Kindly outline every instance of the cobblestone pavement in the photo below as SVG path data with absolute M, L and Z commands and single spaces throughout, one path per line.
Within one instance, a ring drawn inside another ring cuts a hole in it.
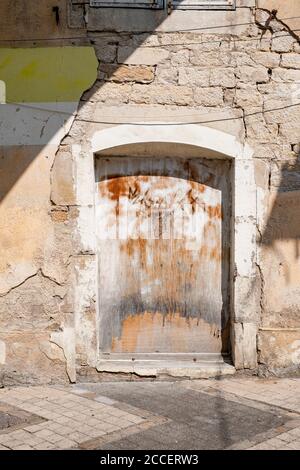
M 165 382 L 105 382 L 94 384 L 80 384 L 72 386 L 40 386 L 5 388 L 0 391 L 0 450 L 37 449 L 147 449 L 165 449 L 169 450 L 190 449 L 237 449 L 300 450 L 300 379 L 261 379 L 236 375 L 232 378 L 191 381 Z

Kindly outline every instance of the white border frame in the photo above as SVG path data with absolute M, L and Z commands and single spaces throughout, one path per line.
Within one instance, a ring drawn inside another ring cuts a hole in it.
M 78 210 L 78 215 L 74 246 L 76 247 L 74 270 L 75 319 L 76 355 L 78 359 L 84 357 L 88 366 L 96 367 L 99 357 L 97 297 L 97 262 L 95 224 L 94 189 L 95 185 L 94 156 L 97 152 L 123 145 L 155 142 L 185 144 L 206 149 L 233 160 L 232 230 L 233 240 L 231 254 L 232 273 L 231 278 L 231 344 L 233 361 L 236 369 L 257 368 L 257 335 L 258 323 L 257 296 L 254 289 L 257 277 L 257 246 L 256 239 L 257 227 L 256 190 L 253 151 L 247 144 L 242 144 L 233 136 L 218 130 L 195 124 L 184 125 L 160 123 L 154 124 L 139 123 L 135 124 L 118 125 L 94 132 L 89 141 L 81 145 L 75 143 L 72 147 L 74 163 L 74 180 Z M 77 364 L 73 364 L 74 370 Z

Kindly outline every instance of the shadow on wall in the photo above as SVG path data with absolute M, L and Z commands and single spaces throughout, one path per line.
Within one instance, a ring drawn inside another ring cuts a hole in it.
M 1 0 L 1 9 L 6 10 L 13 19 L 18 18 L 23 26 L 16 31 L 14 22 L 7 21 L 7 15 L 0 15 L 6 23 L 0 27 L 0 104 L 0 139 L 0 225 L 1 239 L 4 253 L 0 260 L 0 277 L 3 272 L 4 281 L 0 283 L 0 294 L 5 294 L 38 272 L 42 257 L 59 258 L 59 262 L 69 264 L 68 254 L 62 245 L 59 250 L 53 241 L 48 253 L 45 248 L 53 225 L 47 225 L 51 203 L 50 174 L 57 150 L 70 129 L 79 103 L 79 110 L 112 78 L 115 83 L 135 81 L 131 75 L 131 69 L 125 61 L 150 38 L 153 31 L 167 20 L 167 11 L 154 12 L 144 34 L 138 34 L 133 39 L 131 31 L 120 34 L 120 40 L 129 39 L 131 46 L 122 48 L 123 54 L 117 61 L 118 42 L 115 35 L 107 29 L 112 27 L 107 20 L 107 9 L 103 15 L 104 33 L 88 32 L 82 27 L 72 29 L 67 28 L 66 0 L 40 0 L 38 9 L 34 0 L 27 2 L 24 10 L 24 1 Z M 285 164 L 278 171 L 278 194 L 274 195 L 273 204 L 261 244 L 274 250 L 283 266 L 287 283 L 291 280 L 290 262 L 286 260 L 286 247 L 279 245 L 282 240 L 291 243 L 295 259 L 299 257 L 299 200 L 300 192 L 299 169 L 297 164 Z M 144 67 L 137 65 L 134 74 L 140 73 L 140 85 L 151 83 L 155 66 Z M 56 269 L 46 268 L 44 263 L 42 272 L 48 274 L 47 280 L 55 279 L 57 290 L 63 283 L 63 279 L 56 275 Z M 46 323 L 48 330 L 44 337 L 48 339 L 50 329 L 62 324 L 61 318 L 49 320 L 48 310 Z M 8 329 L 13 328 L 10 311 L 4 304 Z M 34 327 L 31 305 L 29 305 L 27 329 Z M 36 306 L 36 318 L 40 320 L 40 310 L 44 309 L 42 298 Z M 111 35 L 112 39 L 104 48 L 100 45 L 103 38 Z M 60 13 L 59 23 L 52 10 L 58 5 Z M 72 307 L 65 304 L 62 316 L 66 317 Z M 62 313 L 55 303 L 52 311 Z M 60 291 L 56 297 L 51 292 L 51 299 L 64 295 Z M 20 331 L 25 332 L 24 323 L 20 322 Z M 37 252 L 41 258 L 32 262 Z M 22 296 L 14 304 L 22 304 Z M 58 212 L 56 217 L 63 217 L 63 213 Z M 222 429 L 226 428 L 226 423 L 222 421 Z M 58 158 L 64 159 L 62 151 Z M 101 66 L 95 56 L 95 49 Z M 132 14 L 129 9 L 125 15 Z M 88 110 L 83 114 L 88 117 Z
M 56 282 L 63 283 L 66 277 L 64 273 L 68 264 L 68 252 L 55 232 L 58 224 L 54 226 L 51 220 L 60 221 L 67 215 L 61 212 L 53 213 L 56 205 L 72 206 L 76 204 L 73 185 L 69 176 L 55 179 L 56 185 L 64 188 L 60 193 L 63 197 L 53 201 L 51 191 L 51 173 L 57 152 L 71 128 L 78 111 L 87 103 L 80 100 L 88 89 L 88 100 L 92 100 L 93 96 L 120 66 L 116 60 L 117 41 L 103 47 L 102 37 L 115 36 L 112 32 L 88 34 L 85 24 L 81 24 L 75 19 L 76 26 L 69 27 L 73 20 L 67 13 L 68 0 L 41 0 L 37 9 L 35 1 L 26 2 L 26 9 L 23 0 L 17 0 L 12 4 L 7 0 L 1 0 L 1 11 L 6 11 L 6 15 L 0 15 L 0 203 L 0 229 L 2 250 L 0 264 L 0 295 L 7 295 L 14 288 L 40 272 L 46 273 Z M 144 13 L 151 13 L 152 23 L 148 23 L 148 32 L 139 36 L 122 58 L 123 63 L 169 15 L 166 10 Z M 113 61 L 115 67 L 106 67 L 105 78 L 102 82 L 98 77 L 99 60 L 102 64 Z M 62 164 L 66 173 L 72 174 L 72 162 L 68 160 L 69 164 L 64 162 L 64 150 L 59 155 L 58 165 Z M 59 23 L 56 12 L 52 11 L 55 6 L 59 7 Z M 132 40 L 132 33 L 128 32 L 125 36 Z M 107 20 L 104 30 L 111 26 Z M 125 14 L 130 15 L 133 10 L 128 9 Z M 75 8 L 87 8 L 83 4 Z
M 50 174 L 57 150 L 70 129 L 77 111 L 83 108 L 82 115 L 93 120 L 93 113 L 90 117 L 88 103 L 107 84 L 115 82 L 121 88 L 134 81 L 138 82 L 141 95 L 154 78 L 155 65 L 133 65 L 127 65 L 127 59 L 149 40 L 150 35 L 173 15 L 165 10 L 151 11 L 151 20 L 145 23 L 145 16 L 149 11 L 143 13 L 133 9 L 118 9 L 118 14 L 112 18 L 115 23 L 120 18 L 122 34 L 110 32 L 114 29 L 109 20 L 112 10 L 106 8 L 92 25 L 94 15 L 90 15 L 90 32 L 76 18 L 68 17 L 66 0 L 42 0 L 37 10 L 35 2 L 27 2 L 25 10 L 23 1 L 17 0 L 12 6 L 9 0 L 2 0 L 2 9 L 8 12 L 0 31 L 0 103 L 0 135 L 0 194 L 1 208 L 0 227 L 5 239 L 6 252 L 2 262 L 4 277 L 6 268 L 13 262 L 17 264 L 18 256 L 24 257 L 23 242 L 27 239 L 31 257 L 33 242 L 39 230 L 39 224 L 32 223 L 33 219 L 41 220 L 42 234 L 48 235 L 46 221 L 51 204 L 74 204 L 71 193 L 72 189 L 66 189 L 64 202 L 51 200 Z M 293 242 L 294 255 L 298 257 L 299 228 L 297 222 L 299 210 L 298 198 L 299 182 L 298 164 L 285 164 L 278 172 L 278 194 L 274 195 L 272 208 L 262 239 L 262 245 L 271 248 L 279 258 L 288 284 L 290 277 L 289 262 L 285 262 L 285 251 L 279 242 L 283 240 Z M 143 18 L 146 32 L 134 35 L 124 28 L 129 15 Z M 5 293 L 13 286 L 23 281 L 27 277 L 23 270 L 0 288 L 0 294 Z M 230 34 L 234 31 L 235 12 L 223 12 L 222 18 L 231 24 Z M 198 28 L 215 25 L 211 15 L 207 24 L 197 24 Z M 38 250 L 43 250 L 44 236 L 40 235 Z M 59 22 L 53 11 L 57 5 L 59 9 Z M 114 105 L 118 106 L 118 96 L 114 96 Z M 154 54 L 159 54 L 164 49 L 156 48 Z M 118 54 L 118 45 L 122 45 L 122 54 Z M 64 185 L 64 179 L 57 181 L 57 185 Z M 60 151 L 59 160 L 64 160 L 64 154 Z M 15 19 L 20 26 L 16 32 Z M 29 274 L 38 271 L 34 266 Z M 175 68 L 181 66 L 180 59 Z M 42 211 L 46 217 L 41 218 Z M 82 4 L 78 9 L 85 8 Z
M 83 26 L 69 29 L 67 15 L 67 2 L 63 0 L 43 0 L 37 9 L 35 1 L 27 2 L 24 10 L 24 1 L 14 1 L 2 0 L 1 9 L 6 10 L 7 15 L 1 15 L 5 22 L 0 29 L 0 101 L 6 102 L 0 105 L 0 196 L 1 203 L 0 229 L 5 238 L 5 254 L 1 264 L 6 280 L 0 294 L 5 293 L 38 271 L 35 265 L 31 270 L 25 269 L 7 279 L 7 267 L 18 263 L 18 256 L 24 259 L 24 240 L 28 239 L 30 250 L 28 256 L 32 256 L 33 242 L 40 227 L 33 222 L 40 218 L 42 227 L 38 249 L 42 252 L 48 234 L 46 225 L 41 217 L 42 211 L 48 216 L 50 205 L 50 174 L 56 152 L 71 127 L 77 107 L 82 108 L 112 77 L 115 83 L 132 82 L 131 67 L 126 64 L 127 59 L 148 40 L 152 33 L 169 18 L 167 11 L 159 10 L 151 13 L 151 20 L 145 26 L 145 33 L 133 36 L 131 31 L 122 33 L 117 39 L 108 20 L 110 11 L 106 8 L 101 16 L 102 25 L 94 26 L 94 31 L 87 32 Z M 299 180 L 298 164 L 285 164 L 279 171 L 279 194 L 274 196 L 273 206 L 261 243 L 276 250 L 280 258 L 285 256 L 277 241 L 286 240 L 292 241 L 295 257 L 298 257 L 299 229 L 297 225 Z M 135 65 L 135 75 L 141 72 L 140 85 L 146 85 L 152 81 L 155 67 Z M 122 47 L 122 57 L 117 57 L 118 42 L 130 40 L 130 47 Z M 124 24 L 134 10 L 119 11 Z M 53 10 L 54 6 L 59 6 L 60 17 L 58 22 Z M 105 47 L 101 46 L 102 38 L 112 37 Z M 284 267 L 288 283 L 290 273 L 288 264 Z M 22 26 L 16 30 L 14 21 L 16 17 Z M 230 12 L 226 12 L 226 18 L 232 18 Z M 100 63 L 100 67 L 95 55 L 95 49 Z M 198 24 L 198 28 L 207 26 Z M 16 235 L 20 236 L 17 243 Z
M 79 103 L 84 91 L 90 89 L 98 77 L 105 83 L 123 67 L 122 73 L 126 75 L 127 66 L 115 63 L 109 56 L 115 53 L 117 46 L 116 42 L 108 45 L 97 55 L 102 64 L 97 78 L 98 61 L 95 55 L 95 49 L 101 49 L 101 32 L 92 38 L 76 18 L 74 27 L 71 22 L 85 5 L 73 6 L 73 10 L 68 12 L 68 2 L 64 0 L 43 0 L 36 9 L 36 2 L 27 2 L 24 9 L 24 2 L 19 0 L 12 5 L 8 0 L 3 0 L 2 11 L 6 11 L 7 15 L 2 17 L 0 39 L 0 201 L 4 199 L 38 156 L 48 160 L 48 165 L 42 165 L 44 171 L 52 166 L 55 154 L 60 144 L 70 129 L 78 108 L 85 102 Z M 131 48 L 123 53 L 122 62 L 146 41 L 148 36 L 169 17 L 167 10 L 151 11 L 151 21 L 145 22 L 147 33 L 138 35 Z M 117 9 L 126 25 L 126 15 L 137 12 L 131 9 L 123 10 Z M 108 29 L 109 21 L 104 21 L 103 31 Z M 104 18 L 110 9 L 102 9 Z M 125 81 L 130 81 L 130 77 L 125 77 Z M 129 38 L 130 32 L 124 35 Z M 88 99 L 92 99 L 91 92 Z
M 291 271 L 294 264 L 299 263 L 300 251 L 300 160 L 298 155 L 297 161 L 283 163 L 281 167 L 276 166 L 272 171 L 270 184 L 273 191 L 270 192 L 270 201 L 269 205 L 270 209 L 266 226 L 262 236 L 261 245 L 267 249 L 271 249 L 273 257 L 275 256 L 276 263 L 283 276 L 285 283 L 288 284 L 292 281 L 293 274 Z

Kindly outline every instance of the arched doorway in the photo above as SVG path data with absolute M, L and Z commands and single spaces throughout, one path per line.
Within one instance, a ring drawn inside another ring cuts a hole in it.
M 256 366 L 257 307 L 254 286 L 256 275 L 256 190 L 252 150 L 232 136 L 218 130 L 196 125 L 138 124 L 134 125 L 117 125 L 94 132 L 86 143 L 73 145 L 78 203 L 77 235 L 79 259 L 76 267 L 75 310 L 77 346 L 90 365 L 96 365 L 97 370 L 136 372 L 138 365 L 137 355 L 157 355 L 158 361 L 170 355 L 179 357 L 198 354 L 216 354 L 230 350 L 236 368 L 252 368 Z M 174 237 L 172 226 L 175 214 L 174 209 L 161 194 L 169 195 L 174 202 L 178 189 L 183 190 L 183 205 L 189 204 L 187 225 L 193 221 L 201 236 L 193 239 Z M 140 206 L 149 204 L 154 206 L 147 220 L 152 236 L 147 239 L 143 233 L 129 237 L 122 232 L 123 222 L 129 218 L 134 226 L 140 226 Z M 204 339 L 195 326 L 204 325 L 212 330 Z M 95 317 L 91 316 L 88 301 L 96 302 Z M 114 235 L 111 240 L 102 234 L 109 226 Z M 148 264 L 155 259 L 151 269 L 142 267 L 146 256 Z M 214 264 L 209 261 L 215 254 L 218 260 L 213 271 L 209 271 Z M 120 362 L 108 364 L 112 354 Z M 211 217 L 210 232 L 203 229 L 208 222 Z M 81 256 L 83 252 L 88 254 L 83 264 Z M 205 273 L 209 280 L 204 287 Z M 207 251 L 201 246 L 201 241 L 205 243 Z M 148 245 L 144 251 L 145 237 Z M 160 288 L 168 283 L 168 289 Z M 178 260 L 180 269 L 175 269 Z
M 193 354 L 193 358 L 207 353 L 228 354 L 230 350 L 229 337 L 230 283 L 231 163 L 229 159 L 220 158 L 212 159 L 194 155 L 185 145 L 155 144 L 144 143 L 121 146 L 97 155 L 95 161 L 96 194 L 95 201 L 97 251 L 98 260 L 99 338 L 100 354 L 109 357 L 128 357 L 134 360 L 148 355 L 164 357 Z

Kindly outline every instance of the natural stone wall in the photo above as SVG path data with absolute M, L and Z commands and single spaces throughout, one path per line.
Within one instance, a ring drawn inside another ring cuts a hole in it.
M 254 151 L 258 222 L 256 228 L 258 255 L 253 267 L 253 290 L 245 292 L 243 276 L 236 281 L 246 301 L 241 307 L 247 319 L 247 309 L 255 305 L 256 317 L 244 323 L 237 318 L 234 331 L 238 351 L 240 338 L 253 338 L 257 332 L 258 362 L 263 371 L 295 370 L 299 368 L 300 328 L 299 208 L 300 173 L 299 166 L 300 106 L 295 106 L 300 100 L 300 39 L 293 32 L 297 23 L 270 19 L 271 10 L 283 2 L 261 0 L 256 4 L 262 8 L 254 10 L 255 1 L 241 0 L 235 12 L 196 12 L 203 26 L 228 25 L 221 29 L 215 28 L 204 31 L 166 32 L 166 29 L 188 29 L 193 12 L 174 12 L 154 30 L 134 31 L 138 26 L 130 24 L 130 15 L 120 17 L 120 27 L 113 32 L 113 23 L 103 32 L 103 22 L 112 10 L 98 11 L 79 4 L 71 19 L 78 29 L 70 29 L 73 35 L 84 37 L 75 44 L 91 44 L 99 62 L 97 81 L 82 97 L 77 115 L 70 130 L 65 129 L 51 148 L 44 140 L 32 153 L 39 155 L 36 159 L 26 156 L 19 146 L 17 158 L 28 159 L 19 173 L 11 169 L 12 182 L 6 186 L 7 178 L 3 178 L 1 243 L 5 253 L 1 258 L 2 286 L 0 304 L 0 361 L 3 365 L 4 381 L 16 380 L 27 381 L 75 380 L 75 371 L 95 366 L 97 346 L 95 335 L 96 323 L 96 297 L 92 276 L 84 297 L 76 288 L 82 268 L 88 265 L 94 270 L 95 254 L 88 246 L 89 215 L 85 234 L 78 229 L 78 219 L 89 213 L 90 201 L 83 202 L 84 210 L 79 208 L 76 194 L 78 179 L 86 176 L 77 172 L 73 148 L 82 144 L 86 152 L 92 152 L 88 142 L 97 130 L 128 122 L 198 123 L 209 128 L 219 129 L 250 145 Z M 253 367 L 253 341 L 249 339 L 249 353 L 238 367 Z M 298 5 L 287 12 L 279 10 L 278 18 L 296 16 Z M 75 317 L 76 302 L 85 314 Z M 3 161 L 13 149 L 2 150 Z M 68 36 L 69 28 L 62 28 L 61 35 Z M 51 35 L 58 35 L 51 22 Z M 113 22 L 118 21 L 118 13 L 114 11 Z M 15 219 L 15 229 L 7 222 Z M 48 0 L 47 9 L 54 3 Z
M 300 106 L 294 106 L 300 99 L 299 39 L 292 34 L 287 26 L 274 18 L 267 28 L 270 13 L 258 9 L 252 18 L 256 24 L 245 27 L 240 35 L 195 32 L 143 34 L 121 34 L 89 32 L 100 63 L 97 82 L 82 99 L 82 107 L 69 138 L 72 143 L 72 133 L 84 132 L 88 136 L 107 121 L 111 123 L 143 121 L 143 117 L 149 122 L 166 121 L 196 122 L 223 129 L 237 136 L 240 141 L 248 143 L 254 150 L 254 157 L 257 161 L 256 172 L 258 220 L 257 237 L 259 253 L 256 279 L 253 285 L 253 292 L 248 293 L 249 302 L 254 295 L 257 308 L 257 327 L 271 327 L 270 331 L 258 329 L 259 347 L 258 360 L 262 367 L 273 371 L 286 367 L 297 369 L 299 344 L 293 340 L 291 347 L 291 334 L 286 328 L 296 328 L 294 335 L 300 334 L 300 316 L 299 312 L 300 298 L 299 278 L 300 274 L 297 251 L 299 233 L 298 220 L 299 162 Z M 281 337 L 275 352 L 269 346 L 274 334 Z M 80 118 L 101 122 L 93 125 L 80 122 Z M 249 305 L 245 304 L 244 309 L 246 317 Z M 274 333 L 272 328 L 281 328 L 280 332 Z

